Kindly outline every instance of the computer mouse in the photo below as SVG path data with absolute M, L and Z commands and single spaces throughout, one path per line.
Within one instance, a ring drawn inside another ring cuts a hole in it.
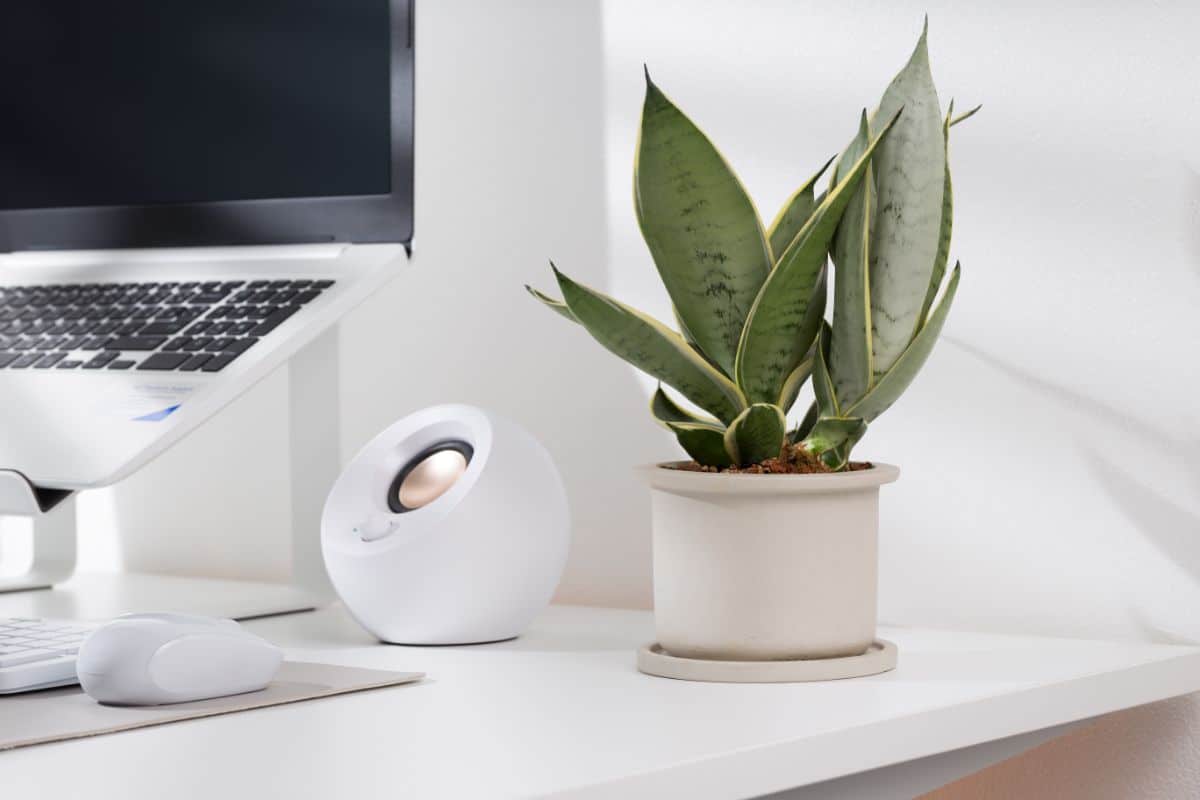
M 76 669 L 82 689 L 99 703 L 130 706 L 179 703 L 256 691 L 266 687 L 278 671 L 283 657 L 280 649 L 231 620 L 176 614 L 132 614 L 119 617 L 92 632 L 79 646 Z

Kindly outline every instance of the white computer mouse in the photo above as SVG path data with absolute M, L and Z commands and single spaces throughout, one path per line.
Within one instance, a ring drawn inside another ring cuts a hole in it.
M 133 614 L 120 617 L 92 632 L 79 647 L 76 670 L 83 690 L 100 703 L 119 705 L 150 705 L 178 703 L 255 691 L 265 688 L 276 674 L 283 659 L 282 650 L 230 620 L 177 614 Z

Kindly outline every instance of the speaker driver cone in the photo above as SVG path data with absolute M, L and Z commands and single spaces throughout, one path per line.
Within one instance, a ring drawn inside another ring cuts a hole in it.
M 451 488 L 465 472 L 473 454 L 473 447 L 462 441 L 440 442 L 425 449 L 412 458 L 397 475 L 390 486 L 387 499 L 389 508 L 396 514 L 419 509 L 431 503 Z

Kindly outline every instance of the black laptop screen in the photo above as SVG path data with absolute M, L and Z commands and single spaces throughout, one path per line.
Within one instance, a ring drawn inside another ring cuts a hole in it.
M 3 0 L 0 15 L 0 210 L 163 204 L 387 194 L 391 190 L 389 0 Z

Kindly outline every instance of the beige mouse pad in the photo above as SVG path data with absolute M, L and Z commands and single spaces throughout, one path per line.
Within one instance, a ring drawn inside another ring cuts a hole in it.
M 33 745 L 105 734 L 185 720 L 231 713 L 413 682 L 424 677 L 423 673 L 407 673 L 312 663 L 285 661 L 271 684 L 265 690 L 232 696 L 172 705 L 133 707 L 104 706 L 91 699 L 77 686 L 0 696 L 0 751 Z

